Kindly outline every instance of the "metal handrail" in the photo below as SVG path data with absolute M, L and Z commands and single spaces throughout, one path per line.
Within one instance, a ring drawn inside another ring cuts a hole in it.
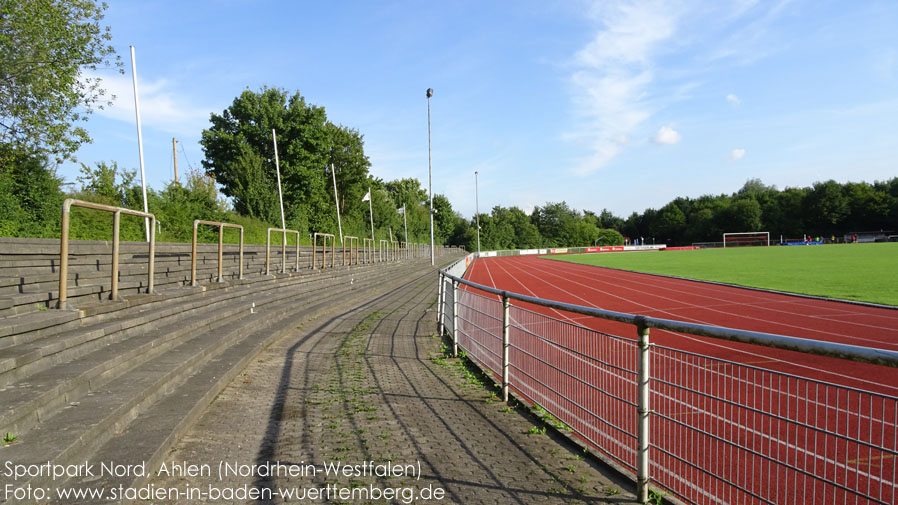
M 332 258 L 331 267 L 333 268 L 335 265 L 336 248 L 335 247 L 335 236 L 332 234 L 315 232 L 313 235 L 312 248 L 312 269 L 316 269 L 316 263 L 317 241 L 320 236 L 323 240 L 322 245 L 322 262 L 321 267 L 325 268 L 326 264 L 327 248 L 327 241 L 329 237 L 332 245 Z
M 300 232 L 293 230 L 274 228 L 267 228 L 266 249 L 266 276 L 271 275 L 270 270 L 270 235 L 272 231 L 284 233 L 282 244 L 282 268 L 281 273 L 286 273 L 286 234 L 291 233 L 296 235 L 296 261 L 294 271 L 299 271 L 300 241 Z
M 553 301 L 498 289 L 473 282 L 441 271 L 441 275 L 459 283 L 492 294 L 537 305 L 629 324 L 715 338 L 846 359 L 893 367 L 898 367 L 898 351 L 880 349 L 773 334 L 691 323 L 673 320 L 643 316 Z
M 349 248 L 349 265 L 353 264 L 353 247 L 355 251 L 355 262 L 354 264 L 359 265 L 359 238 L 355 236 L 343 236 L 343 266 L 347 265 L 346 260 L 346 256 L 347 244 Z
M 385 239 L 381 239 L 379 242 L 379 247 L 378 260 L 381 262 L 389 261 L 389 255 L 388 257 L 389 252 L 387 250 L 389 241 Z
M 374 259 L 373 256 L 376 250 L 374 239 L 370 238 L 363 238 L 363 248 L 366 253 L 366 264 L 374 263 Z
M 71 309 L 67 301 L 67 287 L 70 223 L 71 207 L 75 206 L 110 212 L 114 212 L 113 227 L 112 276 L 110 298 L 114 300 L 118 299 L 118 266 L 120 238 L 120 214 L 127 214 L 151 219 L 150 228 L 148 275 L 148 284 L 146 293 L 152 293 L 154 286 L 154 271 L 155 227 L 156 219 L 154 214 L 74 199 L 66 199 L 62 205 L 62 214 L 60 248 L 60 269 L 58 302 L 56 308 L 61 309 Z
M 222 269 L 223 257 L 223 232 L 225 227 L 229 227 L 239 229 L 239 266 L 238 279 L 244 279 L 243 271 L 244 233 L 243 226 L 229 223 L 208 221 L 198 219 L 194 221 L 193 228 L 192 250 L 191 257 L 191 286 L 197 286 L 198 282 L 196 276 L 197 252 L 197 245 L 198 225 L 202 224 L 219 227 L 218 256 L 218 276 L 216 282 L 224 282 Z

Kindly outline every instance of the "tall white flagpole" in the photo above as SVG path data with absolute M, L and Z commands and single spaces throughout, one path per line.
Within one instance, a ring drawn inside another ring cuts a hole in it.
M 141 125 L 139 101 L 135 53 L 134 46 L 130 46 L 130 50 L 132 65 L 132 69 L 134 96 L 136 117 L 139 153 L 139 161 L 141 180 L 144 212 L 148 213 L 147 197 L 145 177 L 145 171 Z M 149 218 L 145 218 L 146 239 L 148 243 L 150 239 Z
M 343 244 L 342 239 L 342 229 L 340 213 L 339 204 L 335 174 L 335 169 L 333 164 L 331 164 L 331 168 L 333 180 L 334 189 L 335 197 L 335 203 L 337 215 L 338 223 L 339 236 L 341 245 Z
M 404 227 L 405 237 L 405 241 L 408 243 L 407 221 L 406 210 L 406 209 L 404 205 L 403 206 Z
M 371 189 L 370 186 L 368 190 L 369 200 L 368 198 L 369 204 L 369 214 L 371 226 L 371 234 L 372 242 L 374 241 L 374 237 L 373 214 L 373 210 L 372 203 L 373 197 L 371 194 Z
M 277 179 L 278 185 L 281 218 L 282 222 L 282 229 L 286 229 L 283 202 L 280 173 L 279 172 L 279 162 L 277 146 L 276 139 L 276 134 L 275 129 L 272 129 L 273 142 L 276 166 Z M 283 241 L 284 247 L 286 244 L 286 232 L 281 233 L 283 237 Z

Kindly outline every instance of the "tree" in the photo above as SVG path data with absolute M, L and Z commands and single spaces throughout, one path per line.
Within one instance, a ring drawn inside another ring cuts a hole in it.
M 671 243 L 678 243 L 682 241 L 683 234 L 686 223 L 686 217 L 682 210 L 674 202 L 670 202 L 659 210 L 658 214 L 650 229 L 650 233 L 660 241 Z
M 75 179 L 81 184 L 81 193 L 91 200 L 100 203 L 116 206 L 126 205 L 126 194 L 136 176 L 136 171 L 120 170 L 117 162 L 113 161 L 109 165 L 105 161 L 95 162 L 96 168 L 92 168 L 82 162 L 80 170 L 82 175 Z
M 553 246 L 564 246 L 568 245 L 565 230 L 573 225 L 573 223 L 579 216 L 577 212 L 569 207 L 563 200 L 561 203 L 554 203 L 548 202 L 544 207 L 536 207 L 531 215 L 531 220 L 538 230 L 544 241 L 544 245 Z
M 450 236 L 452 235 L 456 225 L 454 217 L 455 213 L 452 208 L 451 203 L 445 195 L 439 194 L 434 194 L 433 198 L 434 220 L 434 240 L 436 245 L 446 244 Z
M 327 127 L 331 140 L 328 165 L 325 169 L 326 184 L 331 192 L 333 182 L 331 172 L 331 167 L 336 173 L 336 181 L 340 204 L 340 212 L 344 225 L 344 232 L 350 229 L 356 229 L 367 222 L 367 216 L 364 212 L 366 206 L 361 204 L 361 199 L 367 191 L 368 172 L 371 164 L 363 150 L 363 137 L 357 130 L 328 123 Z M 333 198 L 331 193 L 328 198 Z
M 336 173 L 342 213 L 348 217 L 348 229 L 367 229 L 361 225 L 368 220 L 361 198 L 367 190 L 369 161 L 364 154 L 362 136 L 356 131 L 327 122 L 324 107 L 308 104 L 298 92 L 291 95 L 282 89 L 264 87 L 259 93 L 248 90 L 243 91 L 222 114 L 212 114 L 211 127 L 202 132 L 201 144 L 205 154 L 203 165 L 207 172 L 214 175 L 224 194 L 233 198 L 234 208 L 238 213 L 279 225 L 281 221 L 278 199 L 274 148 L 272 140 L 272 129 L 276 130 L 285 215 L 289 228 L 300 230 L 303 234 L 313 231 L 337 233 L 337 220 L 333 202 L 333 185 L 329 168 L 332 164 Z
M 65 197 L 61 189 L 62 180 L 57 175 L 44 156 L 16 157 L 7 152 L 8 156 L 17 160 L 4 169 L 0 169 L 0 236 L 48 237 L 58 237 L 62 203 Z M 4 154 L 4 149 L 0 148 L 0 155 Z
M 815 183 L 805 198 L 805 211 L 809 217 L 808 222 L 811 228 L 810 233 L 815 234 L 829 234 L 838 232 L 843 223 L 844 218 L 848 216 L 850 212 L 849 202 L 843 193 L 843 186 L 833 180 Z
M 109 28 L 100 26 L 106 4 L 98 4 L 92 0 L 0 0 L 0 111 L 0 143 L 13 146 L 29 155 L 42 154 L 59 162 L 71 157 L 81 144 L 91 141 L 87 131 L 80 125 L 96 107 L 101 108 L 106 104 L 100 78 L 84 74 L 83 69 L 96 70 L 97 66 L 122 66 L 112 46 L 107 43 L 111 40 Z M 5 158 L 0 164 L 7 164 L 10 160 Z
M 600 229 L 593 245 L 606 246 L 611 246 L 624 245 L 624 238 L 619 232 L 613 229 Z

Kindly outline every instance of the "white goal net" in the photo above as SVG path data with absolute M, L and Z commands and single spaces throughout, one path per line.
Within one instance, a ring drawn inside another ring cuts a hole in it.
M 770 246 L 769 232 L 731 232 L 723 234 L 723 247 L 762 246 Z

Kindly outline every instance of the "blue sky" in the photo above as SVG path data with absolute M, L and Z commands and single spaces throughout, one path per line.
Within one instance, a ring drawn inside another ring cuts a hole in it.
M 474 170 L 479 171 L 479 209 L 516 205 L 529 212 L 535 206 L 563 200 L 576 209 L 608 210 L 620 216 L 662 206 L 675 197 L 735 192 L 751 177 L 782 188 L 825 180 L 873 182 L 898 175 L 898 1 L 881 1 L 566 1 L 334 2 L 292 1 L 111 1 L 105 16 L 126 73 L 97 69 L 107 89 L 118 96 L 114 106 L 95 113 L 86 125 L 95 141 L 77 152 L 79 162 L 116 161 L 125 168 L 139 167 L 128 45 L 136 47 L 147 184 L 159 190 L 172 178 L 171 137 L 180 140 L 179 168 L 200 167 L 203 154 L 198 141 L 211 113 L 220 113 L 245 89 L 258 90 L 265 85 L 300 92 L 309 102 L 325 107 L 330 120 L 360 130 L 375 176 L 388 180 L 412 176 L 427 184 L 427 87 L 435 88 L 432 107 L 434 192 L 448 195 L 455 208 L 468 218 L 474 214 Z M 72 182 L 78 174 L 77 165 L 68 163 L 59 172 Z

